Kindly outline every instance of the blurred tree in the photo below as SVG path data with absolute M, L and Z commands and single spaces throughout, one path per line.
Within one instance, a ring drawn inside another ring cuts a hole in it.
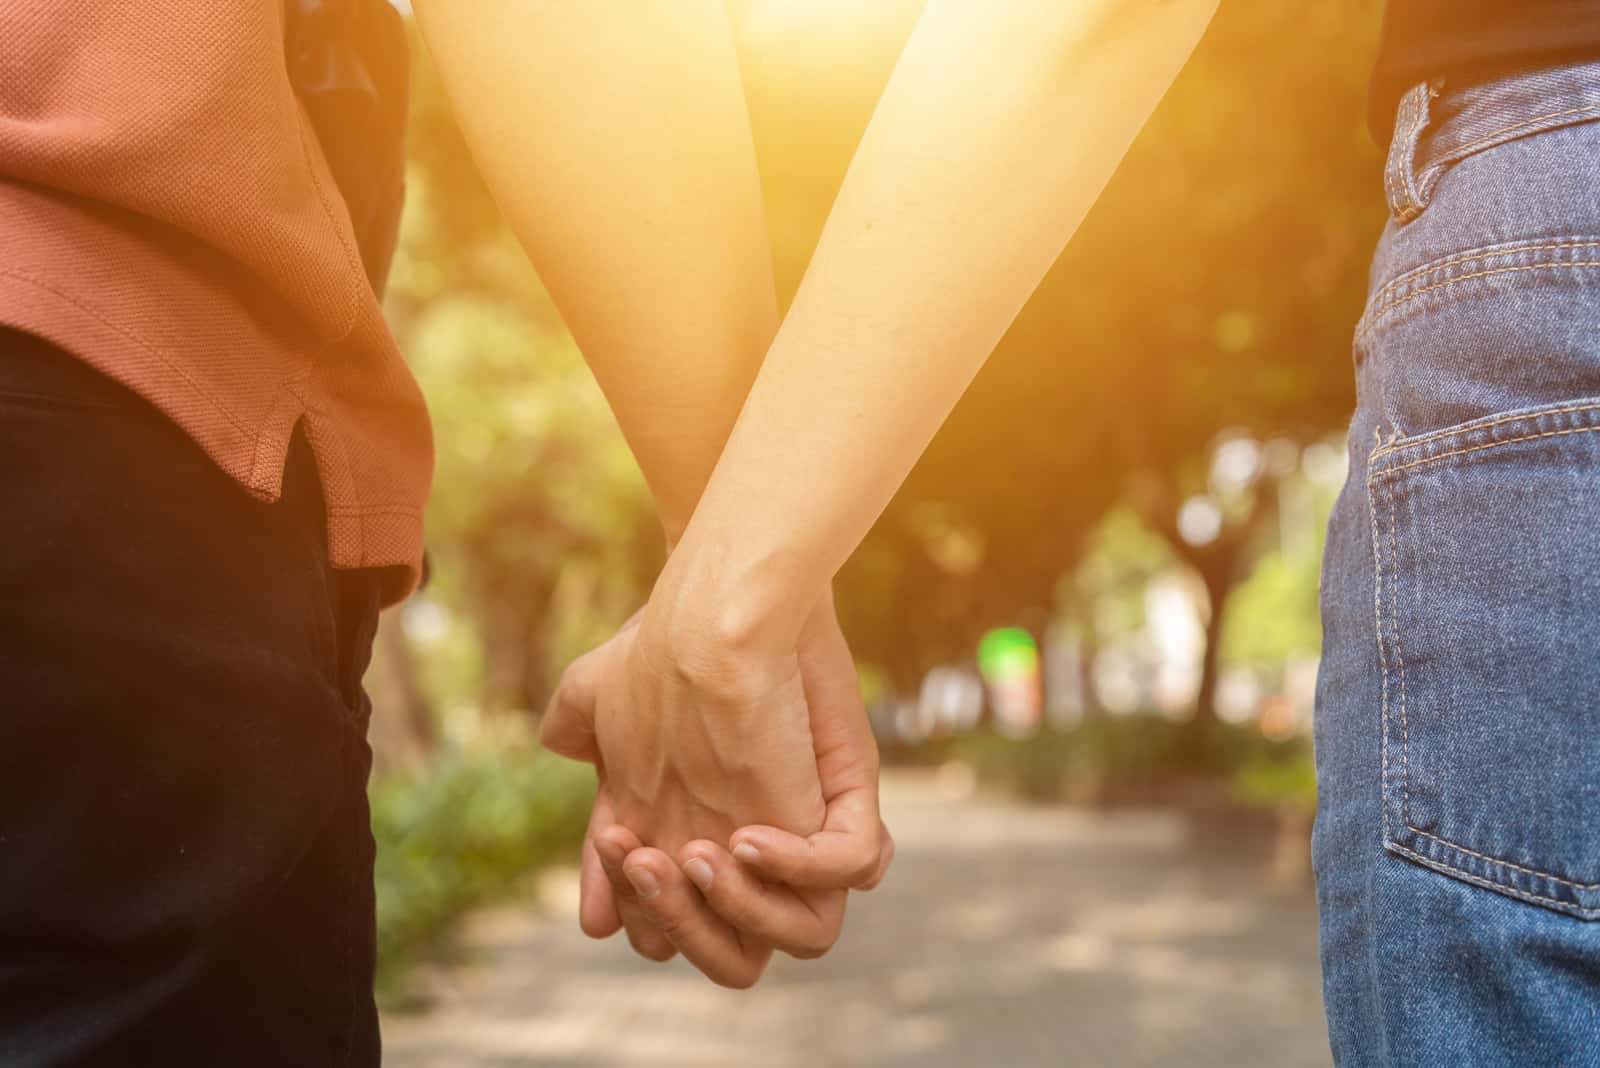
M 1197 576 L 1205 593 L 1201 667 L 1194 708 L 1196 724 L 1206 728 L 1217 722 L 1216 695 L 1220 674 L 1221 639 L 1229 597 L 1235 586 L 1250 573 L 1262 531 L 1275 514 L 1276 499 L 1274 477 L 1268 472 L 1254 470 L 1230 486 L 1213 477 L 1206 491 L 1182 498 L 1175 491 L 1178 482 L 1154 476 L 1140 480 L 1132 496 L 1149 526 L 1160 534 L 1177 557 Z
M 1344 476 L 1343 450 L 1329 443 L 1316 443 L 1304 450 L 1302 463 L 1278 483 L 1284 521 L 1274 543 L 1262 553 L 1250 575 L 1232 593 L 1221 641 L 1221 657 L 1224 662 L 1275 674 L 1292 660 L 1317 656 L 1322 639 L 1318 605 L 1321 562 L 1327 522 Z
M 1041 633 L 1053 610 L 1057 580 L 1076 565 L 1098 520 L 1121 501 L 1135 504 L 1159 529 L 1172 527 L 1184 502 L 1205 490 L 1212 447 L 1222 432 L 1309 442 L 1343 426 L 1352 398 L 1347 341 L 1362 300 L 1366 257 L 1382 222 L 1378 155 L 1364 130 L 1364 99 L 1380 0 L 1311 6 L 1291 0 L 1236 0 L 1223 6 L 1210 33 L 1068 249 L 840 578 L 840 607 L 855 649 L 901 691 L 912 691 L 929 665 L 966 658 L 984 629 L 1011 622 Z M 601 399 L 579 364 L 557 315 L 482 186 L 418 41 L 411 133 L 411 202 L 387 308 L 431 400 L 441 455 L 429 535 L 437 572 L 430 596 L 448 605 L 485 645 L 483 695 L 490 705 L 539 706 L 553 665 L 613 628 L 643 598 L 661 556 L 646 497 Z M 869 5 L 733 0 L 782 296 L 793 294 L 851 155 L 921 3 L 905 0 Z M 1217 567 L 1215 603 L 1247 572 L 1248 515 L 1231 564 Z
M 1364 127 L 1366 82 L 1379 12 L 1378 0 L 1319 6 L 1284 0 L 1240 0 L 1223 6 L 1212 29 L 1084 225 L 840 579 L 840 604 L 855 648 L 905 687 L 933 664 L 962 657 L 985 628 L 1005 621 L 1035 626 L 1050 612 L 1055 582 L 1083 553 L 1086 533 L 1117 500 L 1148 501 L 1156 486 L 1160 528 L 1171 528 L 1185 499 L 1203 488 L 1210 448 L 1231 427 L 1256 436 L 1313 440 L 1343 425 L 1354 397 L 1347 359 L 1349 335 L 1362 303 L 1367 256 L 1383 221 L 1379 158 Z M 746 66 L 781 279 L 797 282 L 833 195 L 918 4 L 886 4 L 854 48 L 831 54 L 837 34 L 820 13 L 761 21 L 766 4 L 750 0 L 751 22 L 769 36 L 746 44 L 759 55 Z M 1220 601 L 1244 573 L 1254 524 L 1238 517 L 1225 537 L 1202 551 L 1178 541 Z
M 1150 583 L 1174 563 L 1173 552 L 1163 539 L 1147 526 L 1133 509 L 1124 506 L 1111 509 L 1087 536 L 1082 560 L 1057 586 L 1057 613 L 1079 642 L 1080 687 L 1087 715 L 1092 719 L 1101 711 L 1094 671 L 1099 652 L 1108 645 L 1127 641 L 1146 627 L 1146 593 Z

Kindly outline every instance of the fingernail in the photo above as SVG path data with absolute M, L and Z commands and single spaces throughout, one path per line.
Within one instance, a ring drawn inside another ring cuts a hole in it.
M 743 842 L 733 848 L 732 855 L 742 862 L 752 864 L 758 863 L 760 859 L 760 852 L 754 845 L 747 842 Z
M 643 868 L 635 868 L 625 871 L 626 876 L 642 899 L 649 899 L 655 896 L 659 889 L 658 882 L 652 873 Z
M 692 882 L 703 892 L 709 889 L 714 879 L 714 871 L 710 864 L 703 858 L 696 857 L 685 863 L 684 870 Z

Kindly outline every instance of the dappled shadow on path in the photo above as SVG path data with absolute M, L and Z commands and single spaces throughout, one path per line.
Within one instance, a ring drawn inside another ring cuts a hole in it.
M 465 1068 L 736 1065 L 817 1066 L 1258 1065 L 1286 1068 L 1328 1065 L 1317 976 L 1315 916 L 1307 895 L 1279 896 L 1264 888 L 1258 868 L 1188 849 L 1181 821 L 1167 813 L 1100 814 L 953 795 L 932 777 L 892 778 L 884 802 L 900 848 L 894 871 L 880 890 L 855 898 L 844 937 L 832 955 L 813 963 L 779 960 L 758 989 L 741 993 L 712 988 L 684 964 L 654 965 L 632 957 L 622 939 L 594 944 L 578 933 L 569 901 L 501 910 L 480 918 L 467 935 L 468 962 L 443 974 L 432 1012 L 386 1020 L 387 1064 L 395 1068 Z

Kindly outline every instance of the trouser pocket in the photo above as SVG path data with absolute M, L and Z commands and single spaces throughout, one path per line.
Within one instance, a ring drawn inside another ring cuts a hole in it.
M 1388 850 L 1459 879 L 1585 919 L 1600 919 L 1600 646 L 1600 396 L 1522 410 L 1392 442 L 1372 454 L 1367 483 L 1377 570 L 1374 602 L 1382 676 L 1382 776 L 1384 839 Z

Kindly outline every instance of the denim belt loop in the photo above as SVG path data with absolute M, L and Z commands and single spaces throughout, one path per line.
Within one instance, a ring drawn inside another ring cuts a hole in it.
M 1425 208 L 1434 183 L 1430 181 L 1419 181 L 1416 164 L 1419 142 L 1429 123 L 1431 102 L 1438 96 L 1442 88 L 1442 79 L 1432 79 L 1417 84 L 1404 94 L 1398 108 L 1396 122 L 1385 165 L 1384 183 L 1391 214 L 1398 223 L 1404 224 L 1419 216 Z

